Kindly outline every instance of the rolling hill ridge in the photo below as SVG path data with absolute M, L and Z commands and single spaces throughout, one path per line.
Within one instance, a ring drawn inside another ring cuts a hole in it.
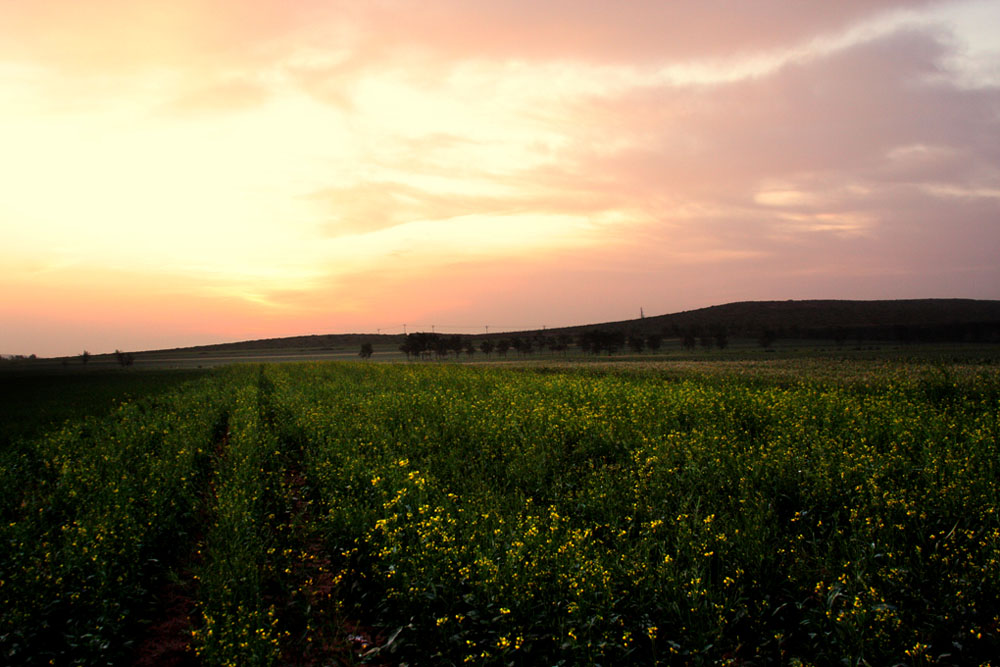
M 852 338 L 868 340 L 939 340 L 986 342 L 1000 341 L 1000 300 L 948 299 L 913 299 L 909 300 L 805 300 L 737 302 L 675 313 L 627 320 L 546 329 L 484 334 L 462 334 L 463 338 L 482 339 L 568 335 L 577 336 L 589 331 L 621 331 L 636 335 L 681 336 L 689 332 L 699 335 L 709 335 L 721 331 L 732 337 L 757 337 L 768 331 L 780 338 Z M 324 350 L 355 349 L 365 341 L 387 344 L 402 343 L 404 334 L 374 334 L 350 333 L 308 335 L 207 345 L 177 349 L 192 352 L 215 352 L 261 350 Z

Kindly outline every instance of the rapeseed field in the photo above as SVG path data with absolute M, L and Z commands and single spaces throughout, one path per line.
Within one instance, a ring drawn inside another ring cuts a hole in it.
M 0 453 L 3 515 L 0 566 L 0 653 L 8 664 L 151 664 L 171 651 L 206 665 L 331 664 L 615 665 L 624 664 L 987 664 L 1000 654 L 1000 376 L 995 367 L 826 361 L 761 367 L 545 367 L 325 363 L 228 367 L 146 399 L 123 400 L 109 412 L 75 419 L 13 443 Z

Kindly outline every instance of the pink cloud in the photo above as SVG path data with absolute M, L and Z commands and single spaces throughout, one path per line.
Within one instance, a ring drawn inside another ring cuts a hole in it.
M 601 128 L 620 127 L 623 133 L 643 137 L 644 146 L 612 153 L 582 151 L 571 145 L 566 160 L 587 165 L 588 172 L 610 174 L 616 184 L 637 193 L 673 192 L 695 198 L 716 197 L 723 202 L 747 201 L 763 180 L 783 180 L 819 188 L 856 182 L 873 186 L 906 178 L 964 181 L 976 174 L 994 176 L 999 159 L 997 118 L 993 110 L 1000 101 L 1000 91 L 993 89 L 966 90 L 942 81 L 929 81 L 945 51 L 933 34 L 917 32 L 893 35 L 819 58 L 787 66 L 772 75 L 719 86 L 647 88 L 600 101 L 580 114 L 586 134 L 598 134 Z M 931 147 L 924 153 L 904 150 L 915 145 Z
M 525 196 L 506 199 L 444 197 L 405 187 L 405 196 L 426 215 L 445 217 L 466 212 L 572 212 L 593 215 L 618 207 L 641 209 L 657 222 L 639 220 L 606 230 L 608 244 L 517 271 L 530 271 L 544 289 L 491 297 L 489 305 L 517 302 L 525 313 L 542 312 L 556 293 L 596 303 L 618 299 L 611 292 L 646 294 L 643 302 L 653 304 L 664 285 L 685 285 L 683 298 L 664 309 L 766 295 L 794 298 L 854 294 L 867 298 L 975 293 L 979 297 L 995 296 L 1000 274 L 992 258 L 1000 251 L 997 198 L 988 194 L 1000 182 L 997 108 L 1000 90 L 961 88 L 938 75 L 951 46 L 938 32 L 923 30 L 889 34 L 824 55 L 793 62 L 767 76 L 710 86 L 661 86 L 630 90 L 618 97 L 591 97 L 568 101 L 564 111 L 568 141 L 552 164 L 504 175 L 504 183 L 522 183 Z M 353 193 L 358 203 L 401 193 L 400 187 L 380 183 Z M 780 207 L 758 196 L 769 182 L 799 195 Z M 455 268 L 473 293 L 490 280 L 469 266 Z M 940 183 L 973 184 L 979 187 L 948 196 L 927 188 Z M 633 138 L 621 150 L 607 150 L 596 137 Z M 400 206 L 372 204 L 382 213 L 400 210 Z M 613 292 L 591 291 L 594 282 Z M 371 227 L 392 223 L 385 217 Z
M 730 57 L 780 49 L 838 31 L 893 10 L 915 10 L 934 3 L 929 0 L 847 0 L 835 3 L 804 3 L 773 0 L 752 3 L 640 1 L 612 7 L 603 2 L 567 0 L 540 3 L 527 0 L 472 2 L 452 0 L 430 3 L 391 1 L 361 3 L 343 1 L 302 0 L 290 3 L 273 0 L 223 0 L 209 4 L 194 0 L 131 2 L 127 0 L 97 0 L 85 3 L 42 0 L 6 4 L 0 34 L 0 58 L 43 63 L 79 72 L 129 72 L 151 67 L 212 68 L 270 66 L 303 51 L 343 51 L 340 63 L 292 68 L 315 88 L 336 98 L 334 82 L 346 72 L 363 70 L 387 61 L 412 64 L 418 53 L 450 64 L 465 59 L 587 62 L 592 64 L 669 62 Z
M 373 3 L 362 18 L 375 41 L 403 46 L 417 46 L 454 57 L 542 59 L 575 59 L 599 63 L 697 59 L 768 50 L 847 28 L 853 24 L 893 9 L 914 9 L 929 3 L 894 0 L 851 0 L 834 3 L 800 3 L 777 0 L 750 3 L 712 2 L 661 2 L 650 0 L 613 6 L 593 0 L 473 2 L 449 1 L 414 5 L 401 2 Z

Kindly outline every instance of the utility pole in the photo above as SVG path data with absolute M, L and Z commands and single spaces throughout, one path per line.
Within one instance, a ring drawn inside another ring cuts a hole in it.
M 406 325 L 405 322 L 402 326 L 403 328 L 403 332 L 405 336 L 406 334 Z

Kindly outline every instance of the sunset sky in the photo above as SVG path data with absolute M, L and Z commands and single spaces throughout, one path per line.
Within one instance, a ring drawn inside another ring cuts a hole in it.
M 611 2 L 583 0 L 279 1 L 0 0 L 0 353 L 48 356 L 144 349 L 313 333 L 435 330 L 470 333 L 626 319 L 742 300 L 955 297 L 1000 299 L 1000 2 L 788 1 Z

